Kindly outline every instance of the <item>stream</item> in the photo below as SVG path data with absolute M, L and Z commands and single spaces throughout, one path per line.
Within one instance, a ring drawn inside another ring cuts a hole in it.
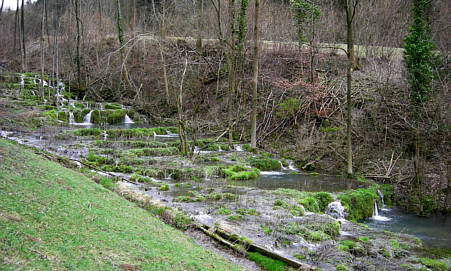
M 429 217 L 421 217 L 403 212 L 400 208 L 395 207 L 391 209 L 382 209 L 379 211 L 379 215 L 388 219 L 376 219 L 370 218 L 363 221 L 362 222 L 371 228 L 384 230 L 412 235 L 421 239 L 426 246 L 431 247 L 445 247 L 451 249 L 451 215 L 446 215 L 436 214 Z

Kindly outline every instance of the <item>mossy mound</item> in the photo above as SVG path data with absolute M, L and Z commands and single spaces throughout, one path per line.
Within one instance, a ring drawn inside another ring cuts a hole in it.
M 241 165 L 232 165 L 234 166 L 225 167 L 221 167 L 220 171 L 223 177 L 227 177 L 230 180 L 248 180 L 257 178 L 260 174 L 260 171 L 256 168 L 247 168 Z
M 261 158 L 259 159 L 255 159 L 251 160 L 251 166 L 252 166 L 259 169 L 259 170 L 268 171 L 274 171 L 281 170 L 281 164 L 278 160 L 267 158 Z
M 374 187 L 368 188 L 362 188 L 345 192 L 339 195 L 338 198 L 341 202 L 345 209 L 348 214 L 347 219 L 355 221 L 367 218 L 372 216 L 373 212 L 373 202 L 375 198 L 379 202 L 379 197 L 377 193 L 377 187 Z

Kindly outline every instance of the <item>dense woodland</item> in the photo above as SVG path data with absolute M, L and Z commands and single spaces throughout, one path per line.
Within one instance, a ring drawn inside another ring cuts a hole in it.
M 443 0 L 430 1 L 423 13 L 428 38 L 434 45 L 430 71 L 433 79 L 428 85 L 427 97 L 419 103 L 412 102 L 412 90 L 401 50 L 413 22 L 411 0 L 304 1 L 272 0 L 250 1 L 245 0 L 209 1 L 134 0 L 130 1 L 38 0 L 14 11 L 3 9 L 0 16 L 0 72 L 36 72 L 65 82 L 78 99 L 118 102 L 133 106 L 152 123 L 176 122 L 189 140 L 200 135 L 222 136 L 251 143 L 252 114 L 256 112 L 254 146 L 294 160 L 298 167 L 304 170 L 364 176 L 396 185 L 399 204 L 420 214 L 449 210 L 451 203 L 449 125 L 450 27 L 449 1 Z M 350 27 L 354 46 L 348 48 Z M 260 13 L 256 20 L 256 3 Z

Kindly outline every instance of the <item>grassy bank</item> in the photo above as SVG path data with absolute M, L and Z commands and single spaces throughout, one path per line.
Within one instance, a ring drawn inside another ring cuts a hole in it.
M 79 173 L 65 168 L 54 162 L 44 159 L 21 147 L 1 139 L 0 142 L 0 270 L 30 269 L 39 270 L 233 270 L 239 269 L 218 256 L 206 251 L 180 232 L 170 227 L 148 213 Z

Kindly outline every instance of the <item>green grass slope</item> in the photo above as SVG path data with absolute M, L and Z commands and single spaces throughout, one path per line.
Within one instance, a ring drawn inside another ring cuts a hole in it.
M 67 169 L 54 162 L 46 160 L 22 147 L 4 140 L 0 139 L 0 270 L 158 270 L 240 270 L 236 266 L 197 245 L 190 239 L 133 204 L 90 180 L 80 173 Z

